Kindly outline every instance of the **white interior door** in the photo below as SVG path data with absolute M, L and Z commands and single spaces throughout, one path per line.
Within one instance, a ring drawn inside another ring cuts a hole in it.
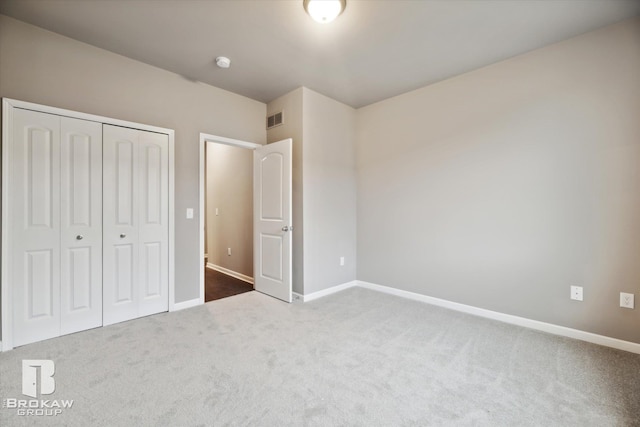
M 288 302 L 292 301 L 292 260 L 291 255 L 293 226 L 292 225 L 292 139 L 287 139 L 256 148 L 254 154 L 254 288 L 258 291 Z
M 103 125 L 103 198 L 104 202 L 103 221 L 103 324 L 106 325 L 168 310 L 168 135 L 109 125 Z
M 136 178 L 138 157 L 137 143 L 138 135 L 136 130 L 103 124 L 103 299 L 103 324 L 107 325 L 138 317 L 138 302 L 135 272 L 135 267 L 138 263 L 138 242 L 137 230 L 138 204 L 134 202 L 140 199 Z
M 21 345 L 102 325 L 102 244 L 102 125 L 98 123 L 16 108 L 14 118 L 14 134 L 12 139 L 11 210 L 11 224 L 12 258 L 11 285 L 14 292 L 14 345 Z
M 170 287 L 173 291 L 173 251 L 169 244 L 173 234 L 172 202 L 173 196 L 173 131 L 4 98 L 2 102 L 3 124 L 2 149 L 2 239 L 0 277 L 1 350 L 107 324 L 168 310 Z M 131 130 L 140 126 L 148 131 Z M 120 126 L 105 125 L 114 122 Z
M 168 266 L 169 262 L 168 249 L 168 183 L 168 135 L 151 132 L 139 131 L 138 143 L 139 157 L 138 169 L 140 194 L 138 216 L 138 233 L 139 257 L 138 276 L 139 316 L 144 316 L 168 310 L 168 281 L 169 273 Z
M 12 203 L 9 220 L 12 246 L 10 280 L 13 292 L 13 317 L 14 345 L 17 346 L 54 337 L 60 335 L 60 130 L 60 116 L 19 109 L 14 109 L 14 129 L 11 148 L 10 199 Z
M 61 334 L 65 334 L 102 326 L 102 123 L 63 117 L 61 121 L 60 191 L 61 250 L 60 287 Z

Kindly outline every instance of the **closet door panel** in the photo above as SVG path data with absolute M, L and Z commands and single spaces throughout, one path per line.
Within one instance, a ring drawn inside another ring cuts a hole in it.
M 140 286 L 140 316 L 161 312 L 168 310 L 168 135 L 140 131 L 139 144 L 140 155 L 139 160 L 140 203 L 139 220 L 139 264 L 138 275 Z
M 60 188 L 61 204 L 61 333 L 65 334 L 102 326 L 102 123 L 63 117 L 61 121 L 61 184 Z
M 137 267 L 139 263 L 138 223 L 139 190 L 138 151 L 138 130 L 103 124 L 103 308 L 103 324 L 107 325 L 139 317 L 139 288 L 137 274 Z
M 132 244 L 117 244 L 113 246 L 114 254 L 115 279 L 114 299 L 115 303 L 119 305 L 135 303 L 134 290 L 134 252 Z
M 14 113 L 14 128 L 11 149 L 12 154 L 10 176 L 10 198 L 12 202 L 9 215 L 12 261 L 9 271 L 13 293 L 14 346 L 21 345 L 54 337 L 60 335 L 60 312 L 59 308 L 60 288 L 60 218 L 59 214 L 60 160 L 60 120 L 58 116 L 26 110 L 16 109 Z

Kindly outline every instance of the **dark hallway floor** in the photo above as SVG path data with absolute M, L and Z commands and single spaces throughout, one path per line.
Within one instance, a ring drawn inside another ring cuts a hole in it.
M 205 302 L 211 301 L 251 291 L 253 290 L 253 285 L 225 274 L 209 268 L 205 268 Z

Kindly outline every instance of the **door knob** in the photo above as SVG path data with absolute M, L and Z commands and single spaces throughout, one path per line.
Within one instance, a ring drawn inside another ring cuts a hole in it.
M 83 235 L 77 235 L 76 238 L 77 240 L 81 240 L 83 239 Z
M 122 233 L 121 235 L 120 233 L 120 238 L 125 238 L 126 236 L 126 234 Z
M 289 227 L 287 226 L 283 226 L 282 229 L 282 231 L 286 232 L 289 231 Z

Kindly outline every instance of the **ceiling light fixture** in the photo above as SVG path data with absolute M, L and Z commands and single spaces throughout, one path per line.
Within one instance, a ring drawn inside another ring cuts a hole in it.
M 303 5 L 306 11 L 311 17 L 311 18 L 320 23 L 327 23 L 331 22 L 339 16 L 346 8 L 346 0 L 303 0 Z

